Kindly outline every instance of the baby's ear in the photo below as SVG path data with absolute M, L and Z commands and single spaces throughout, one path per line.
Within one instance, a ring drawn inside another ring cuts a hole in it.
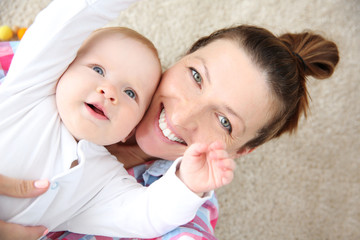
M 239 158 L 240 157 L 248 154 L 255 150 L 257 148 L 251 148 L 246 147 L 239 149 L 236 154 L 236 158 Z

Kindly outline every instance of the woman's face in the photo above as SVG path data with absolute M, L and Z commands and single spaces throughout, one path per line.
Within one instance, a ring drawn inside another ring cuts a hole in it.
M 228 152 L 233 156 L 246 153 L 252 149 L 247 149 L 242 152 L 238 152 L 240 147 L 255 136 L 257 131 L 263 126 L 269 118 L 272 101 L 266 84 L 264 75 L 239 46 L 235 42 L 223 39 L 215 41 L 191 54 L 187 55 L 164 73 L 162 79 L 149 108 L 143 119 L 137 127 L 136 136 L 137 143 L 147 154 L 164 159 L 173 160 L 182 155 L 187 147 L 196 142 L 210 143 L 218 139 L 222 140 L 226 143 Z

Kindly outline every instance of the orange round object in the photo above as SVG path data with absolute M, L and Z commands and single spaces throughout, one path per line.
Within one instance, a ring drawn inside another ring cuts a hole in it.
M 28 28 L 20 28 L 17 32 L 18 39 L 21 40 L 27 29 Z

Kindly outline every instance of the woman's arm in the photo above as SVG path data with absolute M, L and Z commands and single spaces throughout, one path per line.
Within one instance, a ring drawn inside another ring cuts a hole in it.
M 24 180 L 12 178 L 0 174 L 0 195 L 4 195 L 13 197 L 24 198 L 29 198 L 36 197 L 46 192 L 49 186 L 49 181 L 47 180 Z
M 46 180 L 35 181 L 33 180 L 24 180 L 12 178 L 5 176 L 0 174 L 0 195 L 13 196 L 11 197 L 26 198 L 35 197 L 40 195 L 47 191 L 50 183 Z M 42 226 L 27 227 L 15 224 L 5 222 L 0 220 L 0 239 L 5 240 L 30 239 L 37 239 L 47 233 L 46 227 Z
M 42 226 L 26 227 L 21 225 L 9 223 L 0 220 L 0 239 L 5 240 L 19 240 L 28 239 L 30 240 L 35 239 L 33 240 L 40 238 L 38 237 L 44 236 L 47 232 L 47 231 L 46 227 Z

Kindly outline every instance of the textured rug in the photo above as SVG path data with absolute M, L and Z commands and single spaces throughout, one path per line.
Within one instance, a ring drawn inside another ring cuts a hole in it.
M 299 130 L 296 135 L 283 137 L 264 145 L 246 157 L 239 159 L 235 179 L 230 185 L 217 191 L 220 204 L 220 216 L 215 235 L 221 240 L 260 239 L 272 240 L 287 239 L 302 239 L 333 240 L 338 239 L 355 240 L 360 239 L 360 79 L 360 0 L 297 0 L 293 1 L 277 0 L 144 0 L 129 9 L 110 25 L 123 25 L 133 28 L 151 39 L 159 50 L 164 69 L 168 68 L 182 55 L 194 40 L 219 28 L 237 24 L 255 24 L 265 27 L 278 34 L 290 31 L 298 32 L 308 28 L 323 34 L 337 43 L 340 51 L 341 58 L 338 68 L 330 79 L 320 81 L 309 78 L 309 91 L 312 97 L 310 115 L 307 120 L 302 119 Z M 50 0 L 0 0 L 0 24 L 15 25 L 27 27 L 31 24 L 38 12 L 48 4 Z

